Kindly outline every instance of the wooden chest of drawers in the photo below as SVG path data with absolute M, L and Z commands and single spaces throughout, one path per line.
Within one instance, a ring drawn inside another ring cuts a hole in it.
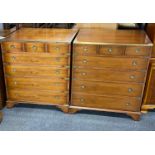
M 71 43 L 78 30 L 60 29 L 41 29 L 25 28 L 17 31 L 11 35 L 2 43 L 3 55 L 3 60 L 5 75 L 5 79 L 7 91 L 7 106 L 12 108 L 14 104 L 21 103 L 31 103 L 38 104 L 55 105 L 60 107 L 63 111 L 67 111 L 69 100 L 70 74 L 70 65 Z
M 6 94 L 4 80 L 3 66 L 2 62 L 2 58 L 1 43 L 2 39 L 0 39 L 0 109 L 2 109 L 5 105 L 6 98 Z M 12 33 L 11 31 L 7 30 L 1 30 L 0 33 L 0 37 L 4 38 L 8 36 L 8 35 Z
M 102 30 L 95 30 L 85 29 L 81 30 L 74 41 L 73 47 L 72 68 L 71 103 L 70 108 L 74 111 L 81 109 L 90 109 L 95 110 L 116 112 L 125 113 L 132 117 L 135 120 L 139 120 L 140 116 L 140 111 L 144 87 L 145 83 L 149 60 L 151 53 L 151 48 L 152 44 L 145 33 L 146 32 L 140 31 L 126 31 L 118 30 L 114 31 Z

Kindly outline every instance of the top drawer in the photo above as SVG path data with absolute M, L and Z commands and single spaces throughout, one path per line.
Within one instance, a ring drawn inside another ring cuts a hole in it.
M 74 45 L 74 55 L 97 56 L 121 56 L 125 55 L 132 56 L 150 56 L 151 52 L 151 48 L 150 47 L 132 46 L 128 47 L 130 46 L 123 46 L 107 45 Z
M 19 52 L 23 51 L 23 47 L 21 43 L 17 42 L 4 42 L 3 41 L 2 46 L 3 51 L 8 52 Z
M 127 47 L 125 53 L 125 55 L 129 55 L 142 56 L 150 56 L 151 54 L 151 48 L 149 47 Z

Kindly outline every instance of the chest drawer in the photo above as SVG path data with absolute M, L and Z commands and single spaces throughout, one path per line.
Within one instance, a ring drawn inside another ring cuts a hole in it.
M 20 102 L 24 101 L 28 103 L 28 101 L 31 102 L 37 102 L 35 103 L 41 102 L 41 104 L 51 103 L 52 104 L 64 105 L 67 104 L 68 100 L 68 94 L 66 93 L 59 93 L 47 91 L 36 91 L 34 94 L 34 91 L 28 90 L 21 90 L 15 89 L 17 90 L 11 90 L 11 88 L 8 92 L 8 99 L 14 101 L 14 100 Z
M 47 46 L 47 52 L 51 53 L 51 54 L 56 56 L 61 55 L 71 54 L 70 53 L 69 45 L 68 44 L 56 43 L 48 43 Z
M 68 82 L 65 80 L 60 79 L 40 78 L 18 78 L 8 77 L 6 78 L 7 86 L 10 89 L 28 89 L 43 90 L 60 91 L 60 92 L 63 91 L 67 91 L 68 89 Z
M 125 47 L 119 46 L 100 46 L 99 49 L 98 55 L 105 56 L 103 55 L 107 56 L 111 56 L 109 55 L 114 56 L 119 56 L 124 55 L 125 49 Z
M 90 67 L 95 68 L 115 68 L 122 69 L 139 70 L 143 70 L 147 69 L 148 61 L 148 59 L 136 58 L 123 58 L 107 57 L 109 58 L 103 57 L 91 57 L 81 56 L 77 56 L 79 57 L 74 57 L 74 61 L 73 65 L 76 66 L 81 67 L 92 68 Z
M 95 81 L 109 81 L 109 82 L 113 81 L 124 82 L 122 81 L 127 82 L 144 82 L 145 78 L 145 74 L 146 74 L 145 72 L 131 71 L 124 71 L 124 72 L 112 70 L 106 69 L 82 69 L 78 68 L 80 69 L 73 69 L 73 78 L 77 79 L 78 80 Z
M 124 83 L 126 84 L 120 83 L 107 83 L 95 82 L 81 81 L 73 80 L 72 87 L 73 92 L 78 92 L 91 94 L 104 95 L 117 95 L 126 96 L 130 96 L 135 97 L 133 96 L 141 97 L 143 88 L 143 86 L 142 84 L 138 84 Z
M 64 67 L 64 69 L 62 66 L 62 68 L 46 66 L 36 66 L 18 65 L 12 64 L 10 65 L 4 65 L 4 68 L 7 75 L 16 76 L 49 76 L 56 78 L 56 77 L 59 78 L 67 78 L 69 75 L 69 70 Z
M 19 52 L 23 51 L 23 44 L 19 42 L 4 42 L 3 41 L 2 46 L 3 51 L 8 52 Z
M 45 44 L 44 43 L 34 42 L 27 42 L 29 43 L 25 43 L 25 51 L 28 52 L 46 52 L 45 49 Z
M 127 47 L 125 53 L 125 55 L 130 55 L 133 56 L 131 55 L 136 56 L 150 56 L 151 54 L 151 48 L 149 47 L 138 47 L 134 46 L 136 47 Z
M 134 97 L 114 97 L 100 96 L 85 94 L 75 93 L 77 94 L 72 94 L 72 96 L 71 105 L 75 106 L 86 107 L 92 108 L 107 109 L 123 110 L 130 111 L 140 111 L 141 102 L 142 101 Z
M 98 46 L 94 45 L 74 45 L 74 48 L 73 55 L 86 55 L 89 56 L 87 55 L 94 56 L 95 56 L 98 50 Z
M 39 56 L 37 53 L 32 53 L 30 54 L 26 52 L 24 53 L 4 53 L 4 62 L 7 63 L 23 64 L 42 65 L 47 65 L 60 66 L 64 66 L 68 65 L 68 57 L 54 57 L 49 54 L 42 53 L 42 55 L 40 52 Z

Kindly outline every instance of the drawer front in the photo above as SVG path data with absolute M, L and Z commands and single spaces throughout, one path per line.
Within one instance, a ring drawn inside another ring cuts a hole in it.
M 141 84 L 135 84 L 127 83 L 121 84 L 123 83 L 107 83 L 95 82 L 81 81 L 73 80 L 72 87 L 73 92 L 90 93 L 90 94 L 105 95 L 115 95 L 130 96 L 134 96 L 141 97 L 143 88 L 143 85 Z
M 57 91 L 61 92 L 64 91 L 68 91 L 68 82 L 65 80 L 57 79 L 53 79 L 47 78 L 49 79 L 41 78 L 18 78 L 6 77 L 7 87 L 13 89 L 29 89 L 46 90 Z
M 29 66 L 19 65 L 15 65 L 11 64 L 13 65 L 4 65 L 5 71 L 5 72 L 7 75 L 16 76 L 49 76 L 56 78 L 67 78 L 69 75 L 69 70 L 64 67 L 64 68 L 53 67 L 43 66 Z
M 86 55 L 95 56 L 98 50 L 98 46 L 94 45 L 74 45 L 74 48 L 73 55 Z
M 146 74 L 145 72 L 128 71 L 123 72 L 111 70 L 101 69 L 103 70 L 99 69 L 73 69 L 73 78 L 75 78 L 77 80 L 95 81 L 109 81 L 109 82 L 113 81 L 124 82 L 122 81 L 127 82 L 144 82 L 145 78 L 145 74 Z
M 140 111 L 141 103 L 141 99 L 138 99 L 134 97 L 115 97 L 109 96 L 111 97 L 103 96 L 98 96 L 86 94 L 74 93 L 76 94 L 72 94 L 72 96 L 71 105 L 75 106 L 86 107 L 92 108 L 107 109 L 123 110 L 130 111 Z
M 7 63 L 23 64 L 42 65 L 47 65 L 60 66 L 64 66 L 68 65 L 68 58 L 66 57 L 52 57 L 51 55 L 43 53 L 38 55 L 37 53 L 37 55 L 33 53 L 30 54 L 26 53 L 4 53 L 4 62 Z
M 29 91 L 23 90 L 18 90 L 20 89 L 13 90 L 9 89 L 8 92 L 8 99 L 13 101 L 17 101 L 20 102 L 18 101 L 33 102 L 42 102 L 42 104 L 46 103 L 65 105 L 69 103 L 67 103 L 68 101 L 68 95 L 65 93 L 55 93 L 47 91 L 38 91 L 36 90 L 34 94 L 34 91 L 27 90 Z
M 127 47 L 125 53 L 127 55 L 140 56 L 150 56 L 151 54 L 151 48 L 149 47 Z
M 125 49 L 125 47 L 119 46 L 100 46 L 99 51 L 99 53 L 98 54 L 102 56 L 102 55 L 105 56 L 103 55 L 107 56 L 105 55 L 109 56 L 111 55 L 112 56 L 119 56 L 124 55 Z
M 74 66 L 84 67 L 91 68 L 91 67 L 96 68 L 115 68 L 122 69 L 139 70 L 137 69 L 143 70 L 147 69 L 148 61 L 148 59 L 136 58 L 119 58 L 111 57 L 107 58 L 103 57 L 91 57 L 77 56 L 79 57 L 74 57 Z
M 22 43 L 16 42 L 4 42 L 3 41 L 2 46 L 3 51 L 8 52 L 19 52 L 23 51 L 23 47 Z
M 43 43 L 29 42 L 27 43 L 25 43 L 25 51 L 28 52 L 45 52 L 45 44 Z
M 59 56 L 64 55 L 69 55 L 70 54 L 69 45 L 65 44 L 55 43 L 51 43 L 47 44 L 47 52 L 51 53 L 53 55 L 58 56 L 61 55 Z

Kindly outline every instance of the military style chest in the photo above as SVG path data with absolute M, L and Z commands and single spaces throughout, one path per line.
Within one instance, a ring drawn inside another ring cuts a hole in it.
M 55 105 L 60 107 L 64 111 L 66 111 L 68 106 L 69 98 L 70 63 L 71 43 L 73 39 L 76 34 L 77 30 L 63 29 L 44 29 L 24 28 L 17 31 L 11 35 L 2 43 L 3 59 L 4 68 L 5 76 L 5 80 L 7 92 L 7 107 L 12 107 L 18 103 L 29 103 L 51 105 Z
M 135 120 L 139 120 L 140 116 L 140 111 L 142 100 L 143 95 L 143 91 L 145 84 L 149 61 L 151 53 L 151 48 L 152 44 L 145 33 L 146 32 L 141 31 L 137 31 L 111 30 L 100 30 L 82 29 L 79 33 L 73 43 L 72 72 L 71 99 L 71 103 L 70 108 L 74 111 L 81 109 L 89 109 L 103 111 L 117 112 L 121 113 L 125 113 L 130 116 Z

